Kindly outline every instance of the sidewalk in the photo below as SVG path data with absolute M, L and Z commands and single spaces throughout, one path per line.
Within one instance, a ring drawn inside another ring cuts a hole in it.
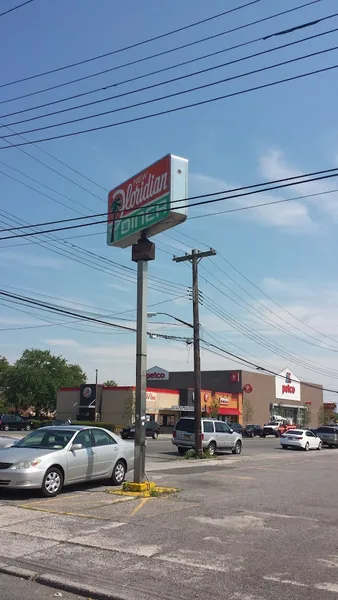
M 318 527 L 318 519 L 304 516 L 304 506 L 293 498 L 291 504 L 292 516 L 278 514 L 282 508 L 287 514 L 285 486 L 294 483 L 296 492 L 300 473 L 316 464 L 326 478 L 326 467 L 333 469 L 332 455 L 318 454 L 309 456 L 289 454 L 286 461 L 284 454 L 276 458 L 248 460 L 240 457 L 200 462 L 181 461 L 147 465 L 152 479 L 160 484 L 180 488 L 181 492 L 173 496 L 143 499 L 116 496 L 108 493 L 112 488 L 90 486 L 67 490 L 55 499 L 42 499 L 37 495 L 1 494 L 0 499 L 0 572 L 15 571 L 18 575 L 93 598 L 136 600 L 146 600 L 150 597 L 167 600 L 193 600 L 197 598 L 262 600 L 261 587 L 264 583 L 264 598 L 273 599 L 280 590 L 276 583 L 265 578 L 294 568 L 298 578 L 309 579 L 303 570 L 311 572 L 312 558 L 307 547 L 299 547 L 305 536 L 316 536 L 316 546 L 324 545 L 320 556 L 327 557 L 324 551 L 328 533 Z M 298 586 L 297 599 L 308 598 L 309 590 Z M 290 551 L 296 553 L 290 564 Z M 260 593 L 252 594 L 252 585 Z

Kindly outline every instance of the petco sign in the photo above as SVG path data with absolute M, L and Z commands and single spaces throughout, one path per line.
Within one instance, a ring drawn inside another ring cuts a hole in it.
M 285 369 L 285 370 L 275 377 L 275 381 L 276 399 L 300 401 L 301 397 L 300 386 L 300 381 L 289 369 Z
M 155 366 L 147 370 L 147 381 L 152 381 L 150 380 L 159 381 L 164 381 L 169 380 L 169 372 L 159 367 Z

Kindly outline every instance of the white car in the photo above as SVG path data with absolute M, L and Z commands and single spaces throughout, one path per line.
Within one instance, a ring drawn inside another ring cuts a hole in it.
M 322 449 L 322 440 L 318 437 L 311 431 L 306 429 L 290 429 L 280 436 L 280 442 L 283 449 L 292 448 L 298 448 L 307 451 L 311 449 L 320 450 Z

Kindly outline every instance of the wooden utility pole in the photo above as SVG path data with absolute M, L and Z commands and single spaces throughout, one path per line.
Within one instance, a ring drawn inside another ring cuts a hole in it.
M 203 453 L 202 446 L 201 415 L 201 372 L 200 349 L 200 333 L 199 310 L 198 266 L 199 263 L 202 258 L 216 255 L 216 251 L 212 249 L 208 251 L 203 252 L 193 249 L 190 255 L 186 254 L 185 256 L 172 258 L 176 262 L 180 262 L 189 261 L 192 265 L 192 290 L 193 312 L 194 349 L 194 407 L 195 429 L 195 449 L 197 457 L 202 457 Z

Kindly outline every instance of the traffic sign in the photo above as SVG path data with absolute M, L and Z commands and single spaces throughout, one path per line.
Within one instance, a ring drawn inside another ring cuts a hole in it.
M 188 176 L 188 160 L 171 155 L 167 155 L 109 192 L 108 199 L 108 212 L 107 245 L 125 248 L 136 243 L 140 238 L 143 230 L 148 238 L 164 231 L 186 220 L 187 216 Z

